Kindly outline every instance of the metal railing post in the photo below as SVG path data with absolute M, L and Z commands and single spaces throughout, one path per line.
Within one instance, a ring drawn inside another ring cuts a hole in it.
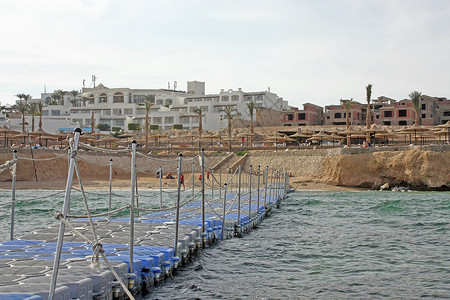
M 159 191 L 160 201 L 160 208 L 161 210 L 163 205 L 162 188 L 162 166 L 160 166 L 159 169 L 159 185 L 160 193 Z
M 11 217 L 10 240 L 12 241 L 14 238 L 14 230 L 15 216 L 15 212 L 16 192 L 16 181 L 17 165 L 17 161 L 16 161 L 14 167 L 13 165 L 12 184 L 12 192 L 11 201 L 12 199 L 11 208 Z M 15 161 L 17 158 L 17 150 L 13 150 L 13 158 Z
M 223 207 L 223 213 L 222 230 L 222 241 L 225 237 L 225 230 L 226 212 L 226 206 L 227 188 L 227 183 L 225 183 L 224 186 L 224 190 Z
M 130 211 L 130 226 L 129 249 L 130 247 L 129 254 L 129 273 L 133 273 L 133 269 L 134 241 L 134 226 L 135 194 L 136 172 L 136 148 L 137 144 L 136 140 L 132 140 L 132 147 L 131 170 L 131 188 Z
M 181 173 L 182 161 L 182 154 L 180 153 L 178 158 L 179 160 L 178 164 L 177 177 L 177 202 L 176 215 L 175 240 L 174 251 L 174 255 L 177 255 L 178 233 L 179 235 L 179 224 L 180 204 L 181 184 L 181 177 L 182 171 Z
M 238 228 L 240 228 L 241 220 L 240 216 L 241 200 L 241 165 L 239 165 L 238 170 L 238 205 L 237 218 Z
M 264 208 L 266 208 L 267 202 L 267 179 L 269 178 L 268 174 L 269 176 L 269 166 L 266 166 L 266 171 L 264 173 L 264 178 L 263 176 L 264 184 Z
M 249 172 L 249 212 L 248 214 L 250 223 L 251 222 L 252 214 L 251 216 L 252 204 L 252 191 L 251 187 L 252 183 L 252 165 L 250 165 Z
M 205 182 L 205 173 L 204 154 L 204 148 L 201 148 L 201 174 L 202 178 L 201 179 L 202 199 L 202 247 L 205 247 L 205 236 L 206 232 L 205 227 Z
M 67 215 L 70 211 L 70 198 L 75 165 L 76 152 L 78 148 L 78 143 L 81 132 L 82 132 L 80 128 L 76 128 L 74 132 L 74 140 L 73 149 L 69 149 L 70 153 L 69 160 L 68 175 L 66 185 L 64 201 L 62 212 L 62 218 L 66 220 Z M 57 243 L 54 260 L 49 294 L 49 300 L 53 300 L 56 287 L 56 284 L 60 261 L 62 249 L 65 227 L 65 223 L 61 220 L 60 224 Z
M 113 159 L 110 159 L 109 170 L 109 191 L 108 208 L 108 221 L 111 217 L 110 212 L 112 208 L 112 184 L 113 166 Z
M 194 197 L 195 193 L 195 172 L 194 174 L 195 168 L 195 164 L 196 163 L 192 162 L 192 197 Z
M 260 198 L 260 165 L 258 165 L 257 172 L 258 179 L 257 186 L 257 216 L 259 216 Z

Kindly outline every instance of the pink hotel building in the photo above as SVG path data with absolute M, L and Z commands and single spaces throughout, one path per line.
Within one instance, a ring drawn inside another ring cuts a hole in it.
M 325 109 L 319 106 L 309 103 L 305 103 L 303 111 L 296 108 L 283 112 L 282 119 L 282 125 L 287 126 L 329 125 L 345 125 L 347 112 L 342 105 L 333 105 L 325 106 Z M 407 99 L 398 101 L 387 97 L 382 96 L 371 101 L 372 123 L 383 125 L 408 126 L 414 124 L 415 120 L 415 111 L 411 100 Z M 424 94 L 421 98 L 420 104 L 422 125 L 430 126 L 443 124 L 450 120 L 450 100 L 443 97 L 431 97 Z M 349 113 L 349 120 L 352 125 L 365 125 L 368 105 L 354 101 Z

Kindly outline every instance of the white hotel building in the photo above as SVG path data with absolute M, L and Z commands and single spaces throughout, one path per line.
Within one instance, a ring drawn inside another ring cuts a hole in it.
M 287 102 L 270 91 L 256 92 L 245 92 L 240 89 L 236 90 L 222 90 L 217 94 L 205 95 L 205 82 L 192 81 L 187 83 L 187 92 L 164 89 L 141 89 L 119 88 L 108 88 L 101 84 L 94 88 L 83 88 L 81 94 L 77 97 L 77 101 L 74 106 L 72 94 L 66 94 L 60 104 L 46 106 L 43 111 L 43 118 L 50 120 L 67 120 L 70 127 L 90 127 L 92 114 L 93 111 L 95 124 L 108 124 L 110 128 L 119 127 L 127 132 L 129 123 L 139 123 L 143 129 L 146 111 L 143 104 L 145 95 L 155 95 L 155 102 L 149 113 L 151 125 L 157 125 L 163 131 L 172 129 L 174 125 L 182 125 L 183 129 L 193 129 L 198 128 L 198 115 L 193 112 L 199 107 L 203 112 L 202 125 L 205 130 L 223 129 L 227 127 L 227 120 L 222 108 L 229 106 L 236 109 L 240 114 L 241 119 L 250 120 L 247 103 L 255 100 L 256 106 L 280 111 L 289 108 Z M 41 94 L 41 99 L 45 104 L 51 97 L 51 93 Z M 87 97 L 89 101 L 81 102 L 81 96 Z

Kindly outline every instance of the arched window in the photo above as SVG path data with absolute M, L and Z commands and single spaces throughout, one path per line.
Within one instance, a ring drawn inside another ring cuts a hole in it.
M 104 92 L 103 94 L 100 94 L 99 99 L 99 103 L 106 103 L 107 101 L 107 96 Z
M 123 103 L 124 101 L 124 97 L 123 93 L 118 92 L 114 94 L 113 97 L 113 103 Z
M 88 96 L 88 104 L 94 104 L 94 94 L 93 96 L 92 94 Z
M 166 99 L 165 101 L 165 105 L 172 105 L 173 104 L 173 100 L 171 99 Z
M 239 95 L 233 95 L 232 97 L 232 101 L 237 102 L 239 101 Z
M 221 102 L 229 102 L 229 96 L 222 96 L 221 98 Z
M 164 100 L 162 99 L 157 99 L 156 101 L 156 105 L 164 105 Z

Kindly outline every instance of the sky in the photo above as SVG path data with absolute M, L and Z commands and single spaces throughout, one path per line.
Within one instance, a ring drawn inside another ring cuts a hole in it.
M 88 87 L 91 83 L 91 76 L 95 74 L 99 83 L 111 88 L 167 88 L 177 81 L 177 90 L 186 90 L 186 82 L 195 80 L 206 82 L 206 93 L 217 93 L 222 89 L 242 89 L 249 92 L 269 90 L 288 101 L 289 105 L 301 108 L 307 101 L 321 106 L 339 104 L 339 99 L 351 99 L 366 103 L 366 86 L 372 83 L 372 98 L 384 96 L 399 100 L 407 98 L 412 91 L 419 91 L 426 95 L 450 98 L 450 1 L 446 0 L 237 0 L 35 0 L 1 0 L 0 6 L 0 101 L 2 105 L 15 102 L 17 93 L 24 93 L 39 98 L 45 87 L 49 93 L 57 89 L 80 90 L 84 78 Z

